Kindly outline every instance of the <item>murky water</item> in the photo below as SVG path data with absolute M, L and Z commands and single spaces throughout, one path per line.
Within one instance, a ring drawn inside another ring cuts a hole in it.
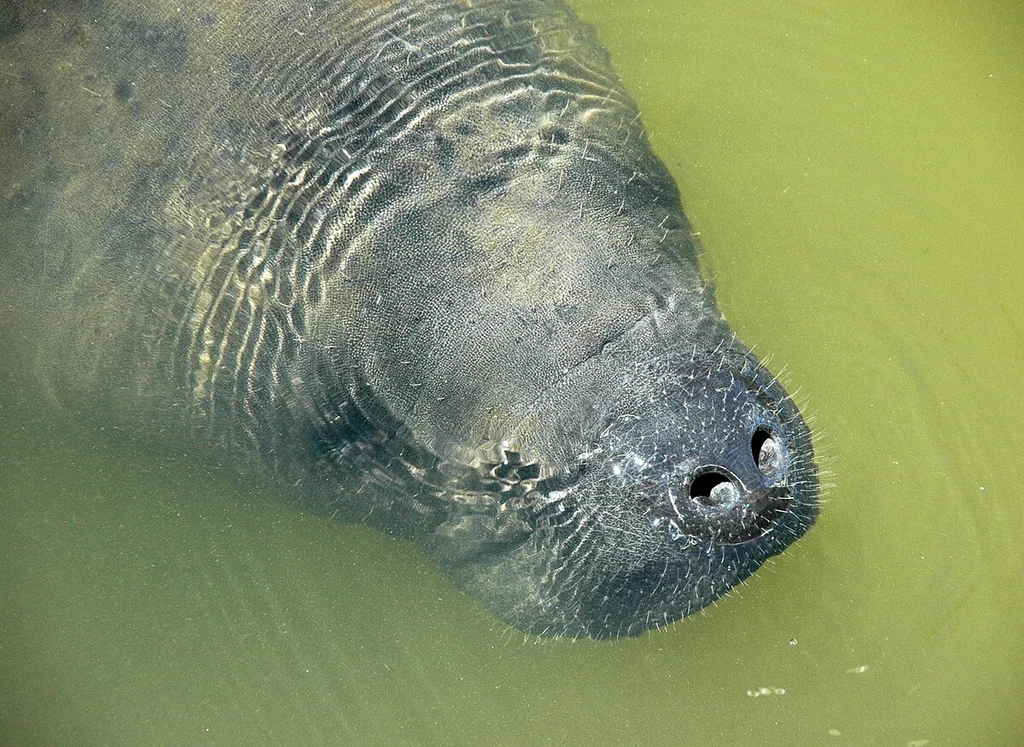
M 804 3 L 579 1 L 576 6 L 595 24 L 642 109 L 656 148 L 679 179 L 687 211 L 703 237 L 722 306 L 740 335 L 773 361 L 812 417 L 830 485 L 817 528 L 711 610 L 639 639 L 606 643 L 524 640 L 447 584 L 417 548 L 372 532 L 313 518 L 110 434 L 99 436 L 39 402 L 19 361 L 23 341 L 5 324 L 0 421 L 0 742 L 16 744 L 230 744 L 447 743 L 1014 744 L 1024 740 L 1024 591 L 1024 438 L 1024 322 L 1024 9 L 1002 8 Z

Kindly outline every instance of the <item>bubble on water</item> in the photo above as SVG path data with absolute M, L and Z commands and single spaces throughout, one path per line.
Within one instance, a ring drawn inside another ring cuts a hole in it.
M 747 695 L 754 698 L 763 696 L 774 695 L 783 695 L 787 692 L 784 688 L 772 687 L 761 687 L 756 689 L 748 690 Z

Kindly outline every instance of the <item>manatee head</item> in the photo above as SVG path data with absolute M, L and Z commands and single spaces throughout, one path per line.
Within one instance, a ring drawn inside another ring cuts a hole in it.
M 538 400 L 512 431 L 520 435 L 493 446 L 489 458 L 478 460 L 477 467 L 495 480 L 497 501 L 487 507 L 465 505 L 438 529 L 432 541 L 450 574 L 506 621 L 523 630 L 544 635 L 607 637 L 631 635 L 672 622 L 715 600 L 804 533 L 817 514 L 817 475 L 808 429 L 792 401 L 772 374 L 731 337 L 711 346 L 667 351 L 658 326 L 673 326 L 651 316 L 567 374 Z
M 627 139 L 617 114 L 605 127 L 589 109 L 562 137 L 489 137 L 458 141 L 461 157 L 441 158 L 455 146 L 432 131 L 388 171 L 406 179 L 386 182 L 387 207 L 353 243 L 310 320 L 312 336 L 330 341 L 329 370 L 349 379 L 335 398 L 360 415 L 360 443 L 335 450 L 372 477 L 384 505 L 355 504 L 355 518 L 416 539 L 434 555 L 449 576 L 512 626 L 538 634 L 598 637 L 631 635 L 677 620 L 718 598 L 805 532 L 817 514 L 817 477 L 809 431 L 787 393 L 731 332 L 698 268 L 696 239 L 681 208 L 675 184 L 636 127 Z M 348 410 L 334 420 L 352 422 Z

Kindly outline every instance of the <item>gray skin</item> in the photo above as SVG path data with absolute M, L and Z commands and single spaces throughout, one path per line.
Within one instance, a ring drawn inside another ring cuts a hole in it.
M 817 475 L 808 429 L 786 392 L 729 329 L 699 271 L 696 243 L 671 177 L 650 149 L 636 109 L 591 30 L 558 0 L 246 1 L 212 5 L 148 0 L 120 6 L 95 0 L 68 9 L 10 6 L 0 14 L 2 284 L 25 296 L 38 365 L 58 402 L 85 417 L 162 437 L 233 471 L 247 484 L 347 522 L 362 522 L 421 543 L 451 578 L 510 624 L 536 634 L 602 637 L 631 635 L 675 621 L 716 599 L 805 532 L 817 514 Z

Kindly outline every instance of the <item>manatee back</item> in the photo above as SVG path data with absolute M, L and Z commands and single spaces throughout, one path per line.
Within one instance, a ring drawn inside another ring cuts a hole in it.
M 430 314 L 429 285 L 446 285 L 455 266 L 478 272 L 475 284 L 508 289 L 501 302 L 470 311 L 498 328 L 545 299 L 590 307 L 597 324 L 635 316 L 631 293 L 595 292 L 587 276 L 576 287 L 562 281 L 587 270 L 589 258 L 551 252 L 552 228 L 566 222 L 556 214 L 528 223 L 541 202 L 594 189 L 593 175 L 570 173 L 580 157 L 620 164 L 616 181 L 635 180 L 630 189 L 607 197 L 607 213 L 655 209 L 680 216 L 673 183 L 649 150 L 633 103 L 622 90 L 593 34 L 559 2 L 470 2 L 466 0 L 319 3 L 274 1 L 209 4 L 143 0 L 130 3 L 95 2 L 51 9 L 34 6 L 6 11 L 0 31 L 4 136 L 0 159 L 7 181 L 3 202 L 4 282 L 31 289 L 31 321 L 39 331 L 41 368 L 61 389 L 109 412 L 163 418 L 168 410 L 207 418 L 216 408 L 248 410 L 231 415 L 229 430 L 259 415 L 245 397 L 284 386 L 295 376 L 291 363 L 305 340 L 343 349 L 354 325 L 374 328 L 366 347 L 394 350 L 415 330 L 406 321 Z M 595 216 L 598 235 L 610 227 L 621 235 L 594 245 L 634 247 L 637 255 L 598 259 L 603 265 L 617 264 L 622 287 L 633 284 L 660 256 L 626 225 Z M 476 234 L 437 241 L 422 234 L 427 218 L 441 231 L 454 222 L 475 223 Z M 573 349 L 583 323 L 559 323 L 537 331 L 566 337 L 559 349 Z M 541 390 L 540 369 L 526 367 L 521 384 Z M 368 303 L 377 303 L 383 323 L 362 318 Z M 520 200 L 496 196 L 516 180 Z M 686 246 L 689 228 L 672 219 Z
M 74 3 L 45 8 L 38 4 L 13 5 L 5 14 L 0 31 L 0 63 L 4 71 L 0 167 L 8 182 L 1 202 L 4 249 L 2 281 L 6 291 L 24 290 L 21 301 L 32 332 L 39 337 L 39 368 L 59 391 L 59 399 L 140 408 L 133 395 L 165 401 L 171 396 L 161 340 L 180 300 L 160 294 L 171 285 L 186 283 L 203 244 L 216 239 L 218 216 L 208 208 L 225 199 L 224 181 L 241 178 L 245 159 L 232 149 L 241 141 L 251 141 L 252 112 L 238 111 L 235 118 L 211 115 L 231 98 L 242 77 L 229 63 L 232 27 L 228 20 L 177 4 L 156 1 L 136 3 Z

